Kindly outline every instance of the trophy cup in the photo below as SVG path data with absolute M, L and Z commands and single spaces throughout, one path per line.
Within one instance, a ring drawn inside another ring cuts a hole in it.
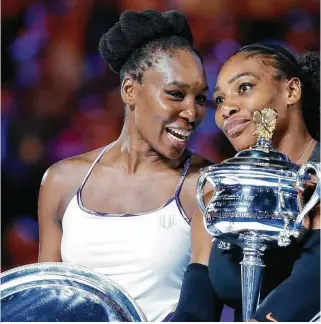
M 320 183 L 321 171 L 320 164 L 308 162 L 300 167 L 292 163 L 286 155 L 280 153 L 272 147 L 271 141 L 277 118 L 277 113 L 270 108 L 255 112 L 253 119 L 256 125 L 257 144 L 247 149 L 239 152 L 232 158 L 225 160 L 220 164 L 214 165 L 201 169 L 201 174 L 197 184 L 197 199 L 198 205 L 202 212 L 205 228 L 211 235 L 220 241 L 219 248 L 229 249 L 230 244 L 237 244 L 243 249 L 243 259 L 241 263 L 242 297 L 242 315 L 244 321 L 248 321 L 256 311 L 259 303 L 260 293 L 264 264 L 261 258 L 267 248 L 274 245 L 282 247 L 287 246 L 291 243 L 290 236 L 300 240 L 304 234 L 303 220 L 305 216 L 317 203 L 320 198 Z M 298 192 L 297 188 L 303 189 L 304 183 L 310 180 L 309 171 L 315 171 L 317 183 L 314 193 L 305 205 L 302 193 Z M 214 194 L 206 207 L 203 198 L 203 189 L 207 180 L 213 186 Z
M 1 283 L 0 291 L 1 313 L 1 321 L 6 322 L 146 322 L 147 320 L 143 312 L 133 298 L 121 287 L 107 276 L 103 275 L 83 266 L 68 264 L 60 262 L 43 262 L 18 267 L 5 271 L 0 275 Z

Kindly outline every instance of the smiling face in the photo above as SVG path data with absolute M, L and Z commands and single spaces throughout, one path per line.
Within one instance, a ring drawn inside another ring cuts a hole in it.
M 277 110 L 278 115 L 275 136 L 278 137 L 285 133 L 289 126 L 289 112 L 288 105 L 293 103 L 293 97 L 289 91 L 289 80 L 284 79 L 280 80 L 276 79 L 277 71 L 271 64 L 272 58 L 265 58 L 259 55 L 250 57 L 245 53 L 240 52 L 229 59 L 223 66 L 218 76 L 216 87 L 213 96 L 216 107 L 215 119 L 218 126 L 226 135 L 236 150 L 239 151 L 248 148 L 256 143 L 256 137 L 252 135 L 255 131 L 255 124 L 253 120 L 253 113 L 257 110 L 262 110 L 267 107 Z
M 176 159 L 181 156 L 193 131 L 203 119 L 205 114 L 205 107 L 207 95 L 207 86 L 206 77 L 202 63 L 198 56 L 193 52 L 186 50 L 177 50 L 172 56 L 167 53 L 161 53 L 157 62 L 154 66 L 146 70 L 141 84 L 134 82 L 130 89 L 126 89 L 125 82 L 123 88 L 128 92 L 132 91 L 129 106 L 134 119 L 135 131 L 139 133 L 142 140 L 148 143 L 151 148 L 160 154 L 170 159 Z

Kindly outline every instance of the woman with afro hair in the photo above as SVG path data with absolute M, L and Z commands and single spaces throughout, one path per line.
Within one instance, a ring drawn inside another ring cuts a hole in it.
M 44 175 L 39 195 L 39 218 L 40 240 L 39 262 L 64 262 L 86 266 L 110 277 L 130 294 L 136 301 L 149 321 L 162 321 L 173 309 L 178 302 L 183 276 L 190 261 L 190 227 L 191 215 L 197 207 L 195 188 L 199 175 L 199 161 L 187 147 L 188 140 L 204 117 L 208 87 L 201 57 L 193 45 L 193 37 L 185 17 L 178 11 L 159 13 L 149 9 L 140 13 L 129 11 L 124 12 L 117 23 L 101 38 L 99 46 L 100 54 L 114 72 L 120 74 L 121 94 L 126 110 L 124 126 L 118 139 L 102 148 L 63 160 L 50 167 Z

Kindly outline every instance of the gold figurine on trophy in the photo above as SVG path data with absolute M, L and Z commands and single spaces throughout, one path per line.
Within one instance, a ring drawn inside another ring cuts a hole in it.
M 254 121 L 256 125 L 256 129 L 253 135 L 257 135 L 259 139 L 260 138 L 263 138 L 267 140 L 269 140 L 272 138 L 274 129 L 275 129 L 276 124 L 276 120 L 278 115 L 276 111 L 270 108 L 265 108 L 261 111 L 255 111 L 253 117 L 253 121 Z

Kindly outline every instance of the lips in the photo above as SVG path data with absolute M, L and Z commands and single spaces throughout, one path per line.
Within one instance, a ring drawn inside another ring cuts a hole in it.
M 243 132 L 250 122 L 250 120 L 242 118 L 238 119 L 226 120 L 223 125 L 223 130 L 227 135 L 228 136 L 233 138 L 238 136 Z
M 166 127 L 166 131 L 167 131 L 174 136 L 175 136 L 183 140 L 187 140 L 191 134 L 192 132 L 192 130 L 181 129 L 181 128 Z
M 168 137 L 174 145 L 180 147 L 184 147 L 189 139 L 192 133 L 192 130 L 182 129 L 183 128 L 166 127 L 167 135 Z

